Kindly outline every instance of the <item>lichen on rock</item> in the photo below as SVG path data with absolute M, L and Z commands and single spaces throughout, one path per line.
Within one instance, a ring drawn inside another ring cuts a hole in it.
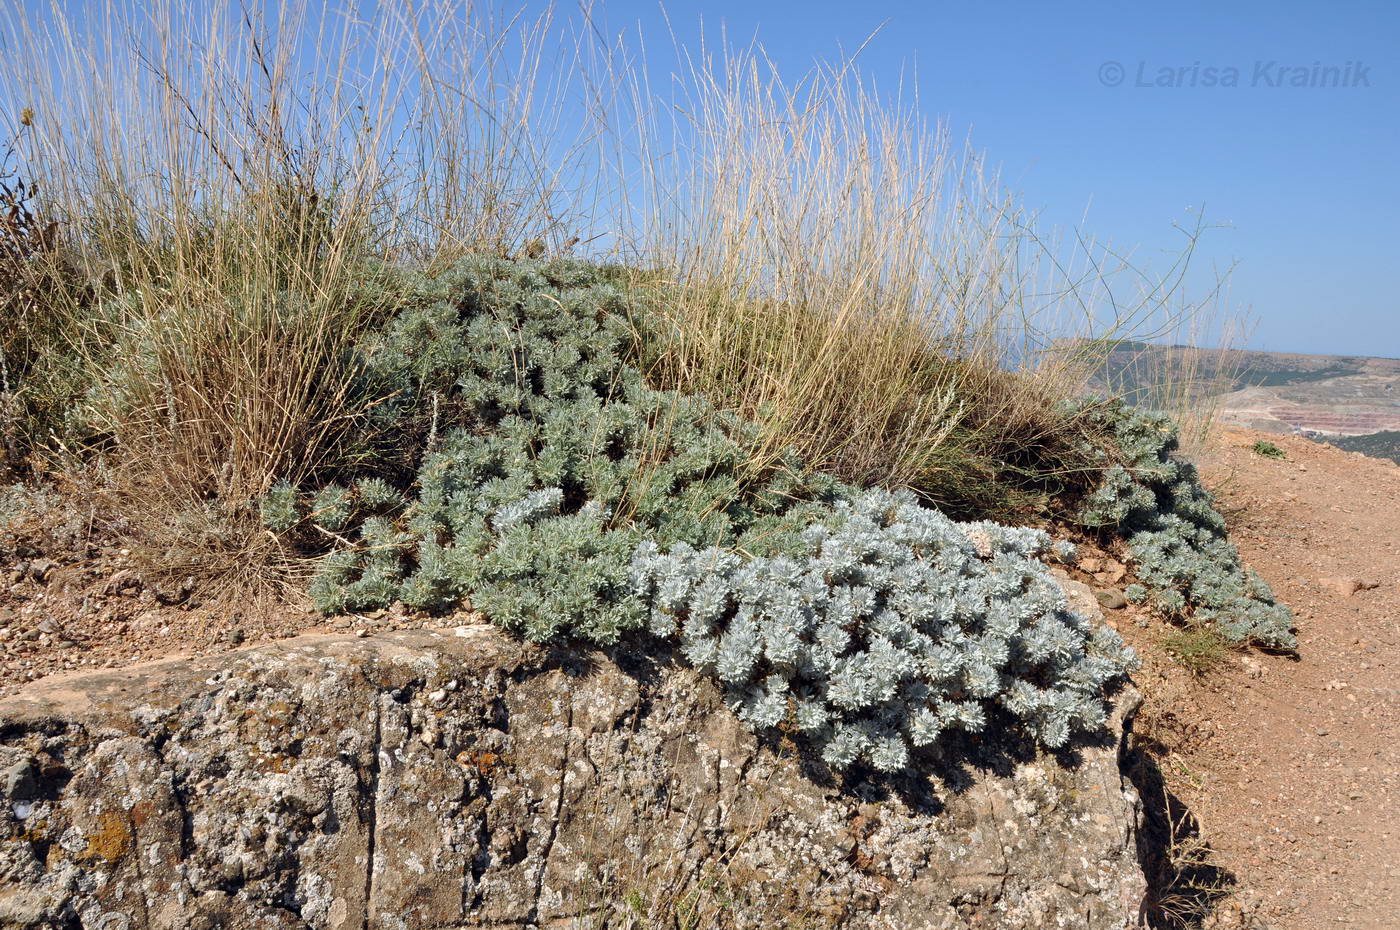
M 1051 757 L 1026 746 L 1002 746 L 931 776 L 852 782 L 823 777 L 813 757 L 781 739 L 761 740 L 724 708 L 722 693 L 708 678 L 671 660 L 525 645 L 491 627 L 463 627 L 455 635 L 419 630 L 371 637 L 309 636 L 212 659 L 171 662 L 39 684 L 0 704 L 7 725 L 0 743 L 0 771 L 28 765 L 35 777 L 6 781 L 28 797 L 8 797 L 0 853 L 0 913 L 11 927 L 419 929 L 497 925 L 559 927 L 624 926 L 629 916 L 690 913 L 711 927 L 769 927 L 800 914 L 805 926 L 868 928 L 1119 927 L 1133 920 L 1145 886 L 1134 852 L 1140 802 L 1119 768 L 1119 744 L 1136 696 L 1121 692 L 1103 738 Z

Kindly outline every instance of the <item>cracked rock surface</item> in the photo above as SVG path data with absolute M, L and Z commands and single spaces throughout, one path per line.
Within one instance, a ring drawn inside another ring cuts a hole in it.
M 410 631 L 370 637 L 311 635 L 203 660 L 176 660 L 41 682 L 0 704 L 0 926 L 113 930 L 293 930 L 447 930 L 480 927 L 592 927 L 1113 928 L 1135 925 L 1145 886 L 1136 851 L 1140 801 L 1118 765 L 1125 719 L 1138 703 L 1132 690 L 1119 694 L 1109 732 L 1068 759 L 1025 752 L 992 753 L 920 783 L 838 783 L 787 742 L 759 740 L 737 722 L 710 681 L 666 662 L 622 665 L 601 651 L 529 648 L 483 625 L 446 633 Z

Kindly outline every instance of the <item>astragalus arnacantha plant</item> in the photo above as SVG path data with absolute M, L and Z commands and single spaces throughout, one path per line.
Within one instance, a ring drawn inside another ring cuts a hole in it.
M 1226 524 L 1192 464 L 1174 457 L 1178 444 L 1176 427 L 1168 418 L 1114 404 L 1094 412 L 1104 430 L 1114 437 L 1124 462 L 1107 467 L 1101 484 L 1088 497 L 1077 518 L 1085 526 L 1110 530 L 1125 539 L 1141 585 L 1127 592 L 1131 601 L 1145 602 L 1170 618 L 1186 618 L 1194 623 L 1211 626 L 1231 642 L 1256 644 L 1277 649 L 1295 649 L 1292 614 L 1287 606 L 1276 602 L 1268 585 L 1243 563 L 1228 535 Z
M 648 606 L 648 630 L 657 637 L 678 638 L 683 656 L 724 683 L 741 718 L 757 730 L 787 725 L 815 741 L 828 765 L 843 769 L 859 761 L 886 772 L 906 768 L 912 751 L 933 746 L 949 731 L 981 733 L 997 710 L 1046 747 L 1062 747 L 1074 731 L 1093 729 L 1104 722 L 1104 689 L 1131 666 L 1134 656 L 1112 629 L 1096 627 L 1068 609 L 1065 595 L 1036 557 L 1050 545 L 1045 533 L 984 523 L 959 525 L 907 495 L 874 490 L 837 505 L 827 518 L 808 527 L 798 552 L 771 558 L 745 558 L 729 550 L 678 545 L 663 553 L 653 542 L 640 545 L 631 563 L 634 591 Z
M 264 503 L 264 520 L 279 533 L 338 542 L 323 558 L 310 593 L 326 612 L 383 607 L 397 600 L 414 609 L 443 610 L 468 601 L 503 629 L 538 642 L 566 639 L 670 649 L 722 681 L 742 718 L 756 729 L 786 726 L 810 737 L 835 769 L 859 763 L 894 772 L 950 731 L 976 732 L 1005 721 L 1052 748 L 1104 719 L 1104 691 L 1133 659 L 1116 635 L 1068 611 L 1064 596 L 1034 556 L 1048 544 L 1044 534 L 986 524 L 957 524 L 908 495 L 852 489 L 790 457 L 755 471 L 746 454 L 753 427 L 698 398 L 653 390 L 635 365 L 636 310 L 602 273 L 583 264 L 476 259 L 413 287 L 402 312 L 363 347 L 366 379 L 392 389 L 381 431 L 426 436 L 413 479 L 393 488 L 376 479 L 304 493 L 279 485 Z
M 756 547 L 777 545 L 802 525 L 802 508 L 819 507 L 837 491 L 837 482 L 785 461 L 758 474 L 744 467 L 751 426 L 716 410 L 701 398 L 654 390 L 627 360 L 633 349 L 633 328 L 624 294 L 598 269 L 580 262 L 515 262 L 489 258 L 467 260 L 430 282 L 416 282 L 406 309 L 363 346 L 365 370 L 391 400 L 379 406 L 382 434 L 404 436 L 423 423 L 422 409 L 434 410 L 414 476 L 397 494 L 369 481 L 349 492 L 322 488 L 301 505 L 281 486 L 263 503 L 264 521 L 284 533 L 304 522 L 352 543 L 324 556 L 310 589 L 318 607 L 327 612 L 381 608 L 397 600 L 416 610 L 443 610 L 467 600 L 510 632 L 541 642 L 569 636 L 608 645 L 641 626 L 641 605 L 628 591 L 626 574 L 632 551 L 643 540 Z

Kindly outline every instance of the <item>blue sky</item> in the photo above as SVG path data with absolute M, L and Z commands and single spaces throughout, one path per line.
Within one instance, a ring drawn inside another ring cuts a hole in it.
M 1229 296 L 1256 319 L 1249 346 L 1269 350 L 1400 356 L 1400 158 L 1400 4 L 1391 2 L 1035 3 L 898 2 L 834 0 L 717 0 L 698 4 L 668 2 L 666 12 L 682 43 L 723 26 L 733 42 L 757 37 L 780 64 L 797 76 L 817 58 L 853 51 L 878 29 L 860 59 L 866 71 L 890 88 L 902 72 L 916 73 L 923 109 L 984 149 L 1007 183 L 1054 224 L 1082 227 L 1153 264 L 1182 241 L 1171 228 L 1204 206 L 1207 218 L 1231 227 L 1208 234 L 1196 255 L 1202 286 L 1210 266 L 1238 262 Z M 665 23 L 658 4 L 644 0 L 608 0 L 599 12 L 611 32 L 639 23 L 650 37 L 651 66 L 664 69 Z M 1350 87 L 1293 87 L 1294 66 L 1310 77 L 1314 66 L 1337 66 Z M 1214 66 L 1218 86 L 1204 86 Z
M 984 151 L 1009 186 L 1050 225 L 1081 230 L 1131 253 L 1139 264 L 1164 268 L 1183 241 L 1173 224 L 1191 225 L 1202 208 L 1207 221 L 1229 227 L 1209 231 L 1197 251 L 1193 285 L 1198 294 L 1208 289 L 1215 269 L 1236 264 L 1228 300 L 1255 319 L 1248 346 L 1268 350 L 1400 356 L 1400 170 L 1400 2 L 1366 2 L 985 3 L 824 0 L 710 0 L 692 3 L 649 0 L 596 0 L 593 17 L 605 34 L 645 34 L 654 88 L 674 64 L 668 31 L 692 48 L 702 33 L 742 45 L 755 38 L 790 77 L 802 76 L 816 61 L 852 53 L 874 33 L 858 59 L 864 71 L 889 91 L 903 78 L 916 80 L 923 111 Z M 1291 87 L 1294 75 L 1330 66 L 1347 86 Z M 104 0 L 58 0 L 78 13 Z M 52 0 L 23 0 L 32 13 Z M 507 11 L 522 0 L 499 0 Z M 531 13 L 544 3 L 523 0 Z

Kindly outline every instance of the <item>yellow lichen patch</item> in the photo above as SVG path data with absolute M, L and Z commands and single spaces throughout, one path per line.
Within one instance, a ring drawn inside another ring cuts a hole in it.
M 47 818 L 30 818 L 15 835 L 12 839 L 24 843 L 45 843 L 50 839 L 49 834 L 50 825 Z M 61 847 L 56 843 L 51 843 L 49 847 L 48 859 L 53 859 L 55 849 L 61 854 Z M 46 868 L 50 867 L 46 863 Z
M 505 756 L 487 751 L 462 751 L 456 756 L 456 760 L 461 767 L 476 770 L 481 776 L 489 778 L 499 768 L 510 765 L 510 760 Z
M 79 856 L 80 859 L 101 859 L 113 864 L 121 860 L 132 847 L 131 833 L 123 817 L 119 814 L 112 812 L 105 812 L 97 816 L 98 828 L 88 835 L 86 847 Z
M 52 871 L 61 866 L 64 860 L 62 845 L 54 843 L 49 846 L 45 855 L 44 867 L 48 871 Z

